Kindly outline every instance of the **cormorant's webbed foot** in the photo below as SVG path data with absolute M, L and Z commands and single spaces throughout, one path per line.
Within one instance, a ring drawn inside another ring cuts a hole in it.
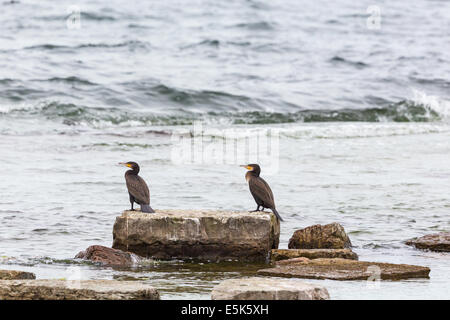
M 261 207 L 259 206 L 255 209 L 257 210 L 249 211 L 250 212 L 258 212 L 262 210 L 258 209 Z M 264 208 L 263 207 L 263 209 L 264 209 Z

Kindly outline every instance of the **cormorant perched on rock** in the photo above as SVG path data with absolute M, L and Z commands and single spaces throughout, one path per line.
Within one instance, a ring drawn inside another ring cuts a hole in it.
M 260 211 L 264 211 L 264 208 L 270 208 L 280 221 L 284 221 L 283 220 L 276 210 L 272 191 L 266 181 L 260 177 L 261 170 L 259 164 L 249 164 L 240 166 L 250 170 L 246 173 L 245 177 L 249 185 L 249 189 L 257 204 L 257 209 L 250 212 Z M 262 210 L 258 209 L 262 206 Z
M 118 164 L 131 168 L 131 170 L 126 171 L 125 176 L 126 183 L 129 194 L 129 197 L 131 205 L 131 211 L 135 211 L 133 207 L 135 202 L 140 205 L 142 212 L 150 213 L 154 213 L 154 210 L 150 206 L 150 194 L 149 189 L 145 181 L 138 175 L 140 168 L 138 164 L 134 162 L 128 162 L 124 163 L 122 162 Z

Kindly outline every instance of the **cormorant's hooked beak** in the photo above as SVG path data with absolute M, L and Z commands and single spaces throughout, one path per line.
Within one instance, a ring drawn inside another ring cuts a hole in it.
M 127 163 L 121 162 L 120 161 L 119 165 L 124 166 L 131 168 L 131 165 Z
M 253 169 L 253 167 L 246 165 L 241 165 L 239 166 L 248 169 L 246 170 L 252 171 Z

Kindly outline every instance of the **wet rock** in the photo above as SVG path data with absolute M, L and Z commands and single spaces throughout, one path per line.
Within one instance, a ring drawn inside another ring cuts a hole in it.
M 10 280 L 29 279 L 36 279 L 36 277 L 34 273 L 22 271 L 10 270 L 0 270 L 0 280 Z
M 226 280 L 214 287 L 211 297 L 212 300 L 322 300 L 329 299 L 329 294 L 326 288 L 322 286 L 303 282 L 291 279 L 278 279 L 258 277 L 253 278 L 235 279 Z
M 345 259 L 358 260 L 358 255 L 349 249 L 271 249 L 271 260 L 274 261 L 284 260 L 301 257 L 305 257 L 310 259 L 325 258 L 341 258 Z
M 105 265 L 112 266 L 120 266 L 129 267 L 134 265 L 138 263 L 141 259 L 140 257 L 132 253 L 119 250 L 98 245 L 94 245 L 89 247 L 84 251 L 79 252 L 75 257 L 77 259 L 81 259 L 88 260 L 101 263 Z
M 278 247 L 280 230 L 279 222 L 271 212 L 239 212 L 196 210 L 158 210 L 154 214 L 126 211 L 121 216 L 116 218 L 113 231 L 113 248 L 132 252 L 141 256 L 162 259 L 178 258 L 182 259 L 191 258 L 202 260 L 222 261 L 227 260 L 254 261 L 267 261 L 270 250 Z
M 159 300 L 160 296 L 157 290 L 147 284 L 141 282 L 133 281 L 97 280 L 4 280 L 0 280 L 0 300 Z
M 419 249 L 427 249 L 432 251 L 445 252 L 450 252 L 450 232 L 442 232 L 440 233 L 427 235 L 417 238 L 410 239 L 405 242 L 405 244 L 412 246 Z
M 342 225 L 335 223 L 324 225 L 314 225 L 294 232 L 293 236 L 289 239 L 288 249 L 339 249 L 350 248 L 352 244 Z
M 292 277 L 314 279 L 351 280 L 372 280 L 383 279 L 396 280 L 414 278 L 429 278 L 430 269 L 426 267 L 402 264 L 394 264 L 374 262 L 360 261 L 339 258 L 331 259 L 322 258 L 316 259 L 310 259 L 302 257 L 286 260 L 278 261 L 275 267 L 266 269 L 258 270 L 258 274 L 267 276 Z

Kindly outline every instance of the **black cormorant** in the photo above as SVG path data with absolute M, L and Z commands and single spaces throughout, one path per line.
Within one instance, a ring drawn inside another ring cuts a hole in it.
M 131 205 L 131 211 L 135 211 L 133 207 L 135 202 L 140 205 L 142 212 L 150 213 L 154 213 L 154 210 L 150 206 L 150 194 L 149 189 L 145 181 L 138 175 L 140 168 L 138 164 L 134 162 L 128 162 L 124 163 L 122 162 L 118 164 L 131 168 L 131 170 L 126 171 L 125 176 L 126 183 L 129 194 L 129 197 Z
M 249 185 L 250 191 L 257 204 L 257 209 L 250 212 L 260 211 L 264 211 L 264 208 L 270 208 L 280 221 L 284 221 L 283 220 L 275 208 L 275 204 L 273 194 L 271 189 L 266 181 L 260 177 L 261 170 L 259 164 L 249 164 L 240 166 L 250 170 L 246 173 L 245 177 Z M 258 209 L 262 206 L 262 210 Z

